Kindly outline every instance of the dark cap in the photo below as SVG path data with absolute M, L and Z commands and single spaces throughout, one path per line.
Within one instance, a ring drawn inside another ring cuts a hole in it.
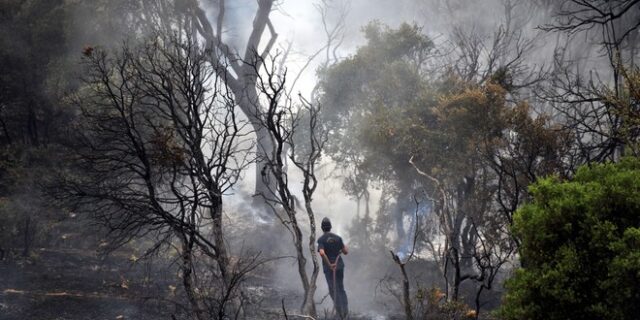
M 332 227 L 331 222 L 329 219 L 330 218 L 324 217 L 321 223 L 321 228 L 323 232 L 327 232 L 331 230 Z

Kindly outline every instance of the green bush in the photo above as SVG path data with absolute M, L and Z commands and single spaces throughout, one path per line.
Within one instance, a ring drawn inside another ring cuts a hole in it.
M 640 313 L 640 160 L 633 158 L 627 158 L 616 164 L 609 163 L 580 168 L 572 181 L 561 181 L 553 177 L 544 179 L 534 184 L 530 189 L 533 201 L 519 209 L 514 217 L 514 232 L 522 241 L 520 253 L 522 266 L 506 284 L 507 290 L 502 308 L 497 313 L 502 319 L 636 319 Z

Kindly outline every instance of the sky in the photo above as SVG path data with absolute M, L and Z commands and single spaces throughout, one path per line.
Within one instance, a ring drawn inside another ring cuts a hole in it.
M 394 1 L 386 0 L 328 0 L 324 1 L 316 0 L 290 0 L 276 2 L 275 9 L 271 16 L 272 21 L 278 34 L 278 43 L 276 50 L 285 51 L 291 41 L 292 49 L 286 65 L 290 73 L 297 74 L 306 63 L 311 55 L 326 44 L 326 36 L 322 27 L 322 18 L 317 6 L 327 5 L 327 19 L 330 27 L 334 26 L 341 12 L 346 11 L 345 28 L 343 33 L 344 39 L 337 51 L 340 57 L 346 57 L 354 52 L 358 46 L 364 44 L 364 38 L 360 31 L 363 26 L 372 21 L 376 20 L 393 27 L 403 22 L 416 22 L 422 25 L 419 21 L 424 19 L 424 5 L 415 5 L 417 1 L 401 0 Z M 236 47 L 241 47 L 251 31 L 251 22 L 256 10 L 256 2 L 252 0 L 238 0 L 226 3 L 226 13 L 225 36 L 233 42 Z M 295 89 L 307 95 L 315 85 L 315 71 L 324 58 L 320 54 L 305 70 Z

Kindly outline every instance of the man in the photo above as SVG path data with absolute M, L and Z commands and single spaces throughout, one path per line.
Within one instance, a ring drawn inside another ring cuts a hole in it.
M 333 301 L 338 316 L 342 319 L 346 318 L 348 311 L 348 301 L 343 282 L 344 274 L 344 262 L 340 254 L 348 255 L 348 250 L 340 236 L 330 232 L 332 226 L 330 220 L 325 217 L 321 223 L 321 228 L 324 233 L 318 240 L 318 250 L 322 258 L 324 274 L 328 285 L 330 295 Z

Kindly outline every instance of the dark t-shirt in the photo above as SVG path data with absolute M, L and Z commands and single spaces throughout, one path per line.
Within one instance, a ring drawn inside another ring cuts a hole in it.
M 343 241 L 341 237 L 331 232 L 327 232 L 322 235 L 318 240 L 318 252 L 320 249 L 324 249 L 325 253 L 331 262 L 331 263 L 335 263 L 337 257 L 340 255 L 341 251 L 344 247 Z M 342 257 L 338 260 L 337 269 L 344 269 L 344 263 Z M 323 269 L 325 273 L 331 271 L 329 267 L 326 263 L 325 259 L 322 259 L 323 263 Z

